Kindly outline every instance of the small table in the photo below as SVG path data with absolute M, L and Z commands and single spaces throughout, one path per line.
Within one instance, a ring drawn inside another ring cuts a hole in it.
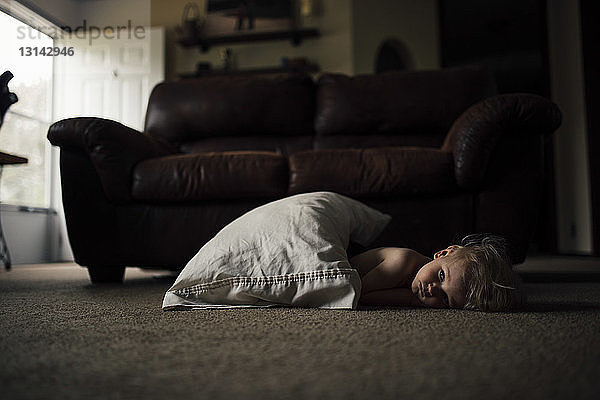
M 28 162 L 28 159 L 23 157 L 18 156 L 2 152 L 0 152 L 0 178 L 1 176 L 4 165 L 24 164 Z M 0 221 L 0 259 L 4 264 L 6 270 L 10 270 L 11 266 L 11 261 L 9 251 L 3 233 L 2 229 L 1 220 Z

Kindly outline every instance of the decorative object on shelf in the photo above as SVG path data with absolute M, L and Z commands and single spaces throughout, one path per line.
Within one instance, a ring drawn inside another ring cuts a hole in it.
M 252 1 L 243 1 L 240 5 L 237 12 L 237 19 L 236 30 L 244 30 L 244 22 L 247 18 L 248 23 L 247 25 L 247 29 L 250 30 L 254 29 L 254 25 L 256 10 L 256 4 Z
M 280 66 L 269 66 L 253 68 L 227 70 L 219 69 L 211 69 L 209 63 L 198 63 L 195 72 L 179 74 L 179 78 L 184 79 L 190 79 L 209 76 L 220 75 L 247 75 L 258 74 L 263 75 L 267 74 L 290 73 L 316 73 L 320 71 L 320 67 L 316 64 L 308 62 L 303 63 L 290 60 L 285 64 L 282 58 L 282 62 Z M 209 64 L 206 66 L 198 67 L 199 64 Z
M 200 75 L 210 73 L 212 69 L 212 67 L 210 63 L 208 62 L 198 62 L 196 65 L 196 75 Z
M 312 17 L 315 13 L 315 5 L 314 0 L 298 0 L 298 7 L 297 14 L 298 12 L 296 24 L 301 27 L 306 27 L 311 25 L 311 21 Z
M 308 59 L 304 57 L 300 57 L 292 58 L 285 57 L 281 58 L 281 65 L 283 68 L 296 69 L 302 69 L 308 66 L 309 64 Z
M 241 34 L 245 32 L 265 32 L 287 30 L 292 29 L 294 22 L 293 0 L 207 0 L 207 21 L 205 31 L 206 36 L 224 35 L 228 35 L 236 32 Z
M 241 43 L 263 41 L 290 40 L 294 46 L 299 46 L 304 39 L 315 38 L 320 37 L 320 32 L 314 28 L 302 28 L 300 29 L 291 29 L 278 31 L 264 32 L 256 32 L 241 34 L 234 34 L 210 36 L 204 36 L 200 38 L 192 40 L 181 39 L 177 42 L 184 47 L 199 47 L 202 52 L 206 52 L 211 46 L 235 43 Z
M 300 0 L 300 15 L 304 17 L 313 15 L 313 4 L 314 6 L 313 0 Z
M 222 67 L 224 71 L 230 71 L 234 69 L 234 65 L 233 52 L 231 48 L 223 48 L 219 50 L 219 59 L 220 59 L 222 63 Z
M 203 16 L 200 12 L 200 10 L 197 4 L 193 2 L 190 2 L 185 5 L 184 10 L 182 16 L 182 22 L 180 27 L 177 27 L 177 30 L 183 40 L 197 40 L 200 36 L 203 25 L 205 21 Z
M 375 68 L 374 66 L 375 73 L 380 73 L 393 70 L 415 69 L 415 62 L 411 52 L 407 45 L 401 40 L 394 38 L 388 38 L 379 45 L 376 53 Z

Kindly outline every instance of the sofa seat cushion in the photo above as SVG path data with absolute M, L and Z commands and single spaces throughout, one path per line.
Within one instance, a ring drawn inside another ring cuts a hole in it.
M 293 154 L 290 158 L 290 171 L 291 175 L 290 188 L 291 193 L 326 190 L 357 197 L 379 197 L 383 195 L 420 194 L 436 194 L 456 192 L 457 186 L 454 174 L 454 166 L 452 153 L 432 148 L 402 147 L 382 147 L 365 149 L 330 149 L 306 151 Z
M 132 188 L 132 196 L 138 200 L 149 201 L 192 201 L 218 199 L 248 199 L 281 197 L 287 193 L 288 179 L 288 170 L 287 161 L 283 156 L 273 152 L 253 151 L 232 151 L 230 152 L 212 152 L 169 156 L 151 159 L 140 163 L 135 167 Z

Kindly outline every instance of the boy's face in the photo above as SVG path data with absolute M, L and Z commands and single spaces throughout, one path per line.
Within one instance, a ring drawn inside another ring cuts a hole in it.
M 434 259 L 419 269 L 411 285 L 412 292 L 418 297 L 423 304 L 429 307 L 444 308 L 462 308 L 466 301 L 466 292 L 463 281 L 463 277 L 465 273 L 466 266 L 462 259 L 451 254 L 460 247 L 457 246 L 451 246 L 446 249 L 438 252 L 434 255 Z

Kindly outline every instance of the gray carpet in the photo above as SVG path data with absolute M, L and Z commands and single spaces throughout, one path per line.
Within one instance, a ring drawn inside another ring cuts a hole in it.
M 487 399 L 596 399 L 600 394 L 600 282 L 528 283 L 530 303 L 523 312 L 499 314 L 444 310 L 406 309 L 367 309 L 355 311 L 335 311 L 306 309 L 232 310 L 163 312 L 160 308 L 163 293 L 170 286 L 170 280 L 154 278 L 156 274 L 129 268 L 124 286 L 91 287 L 84 269 L 70 265 L 16 266 L 11 272 L 0 271 L 0 399 L 235 399 L 366 399 L 433 398 L 458 399 L 482 397 Z

